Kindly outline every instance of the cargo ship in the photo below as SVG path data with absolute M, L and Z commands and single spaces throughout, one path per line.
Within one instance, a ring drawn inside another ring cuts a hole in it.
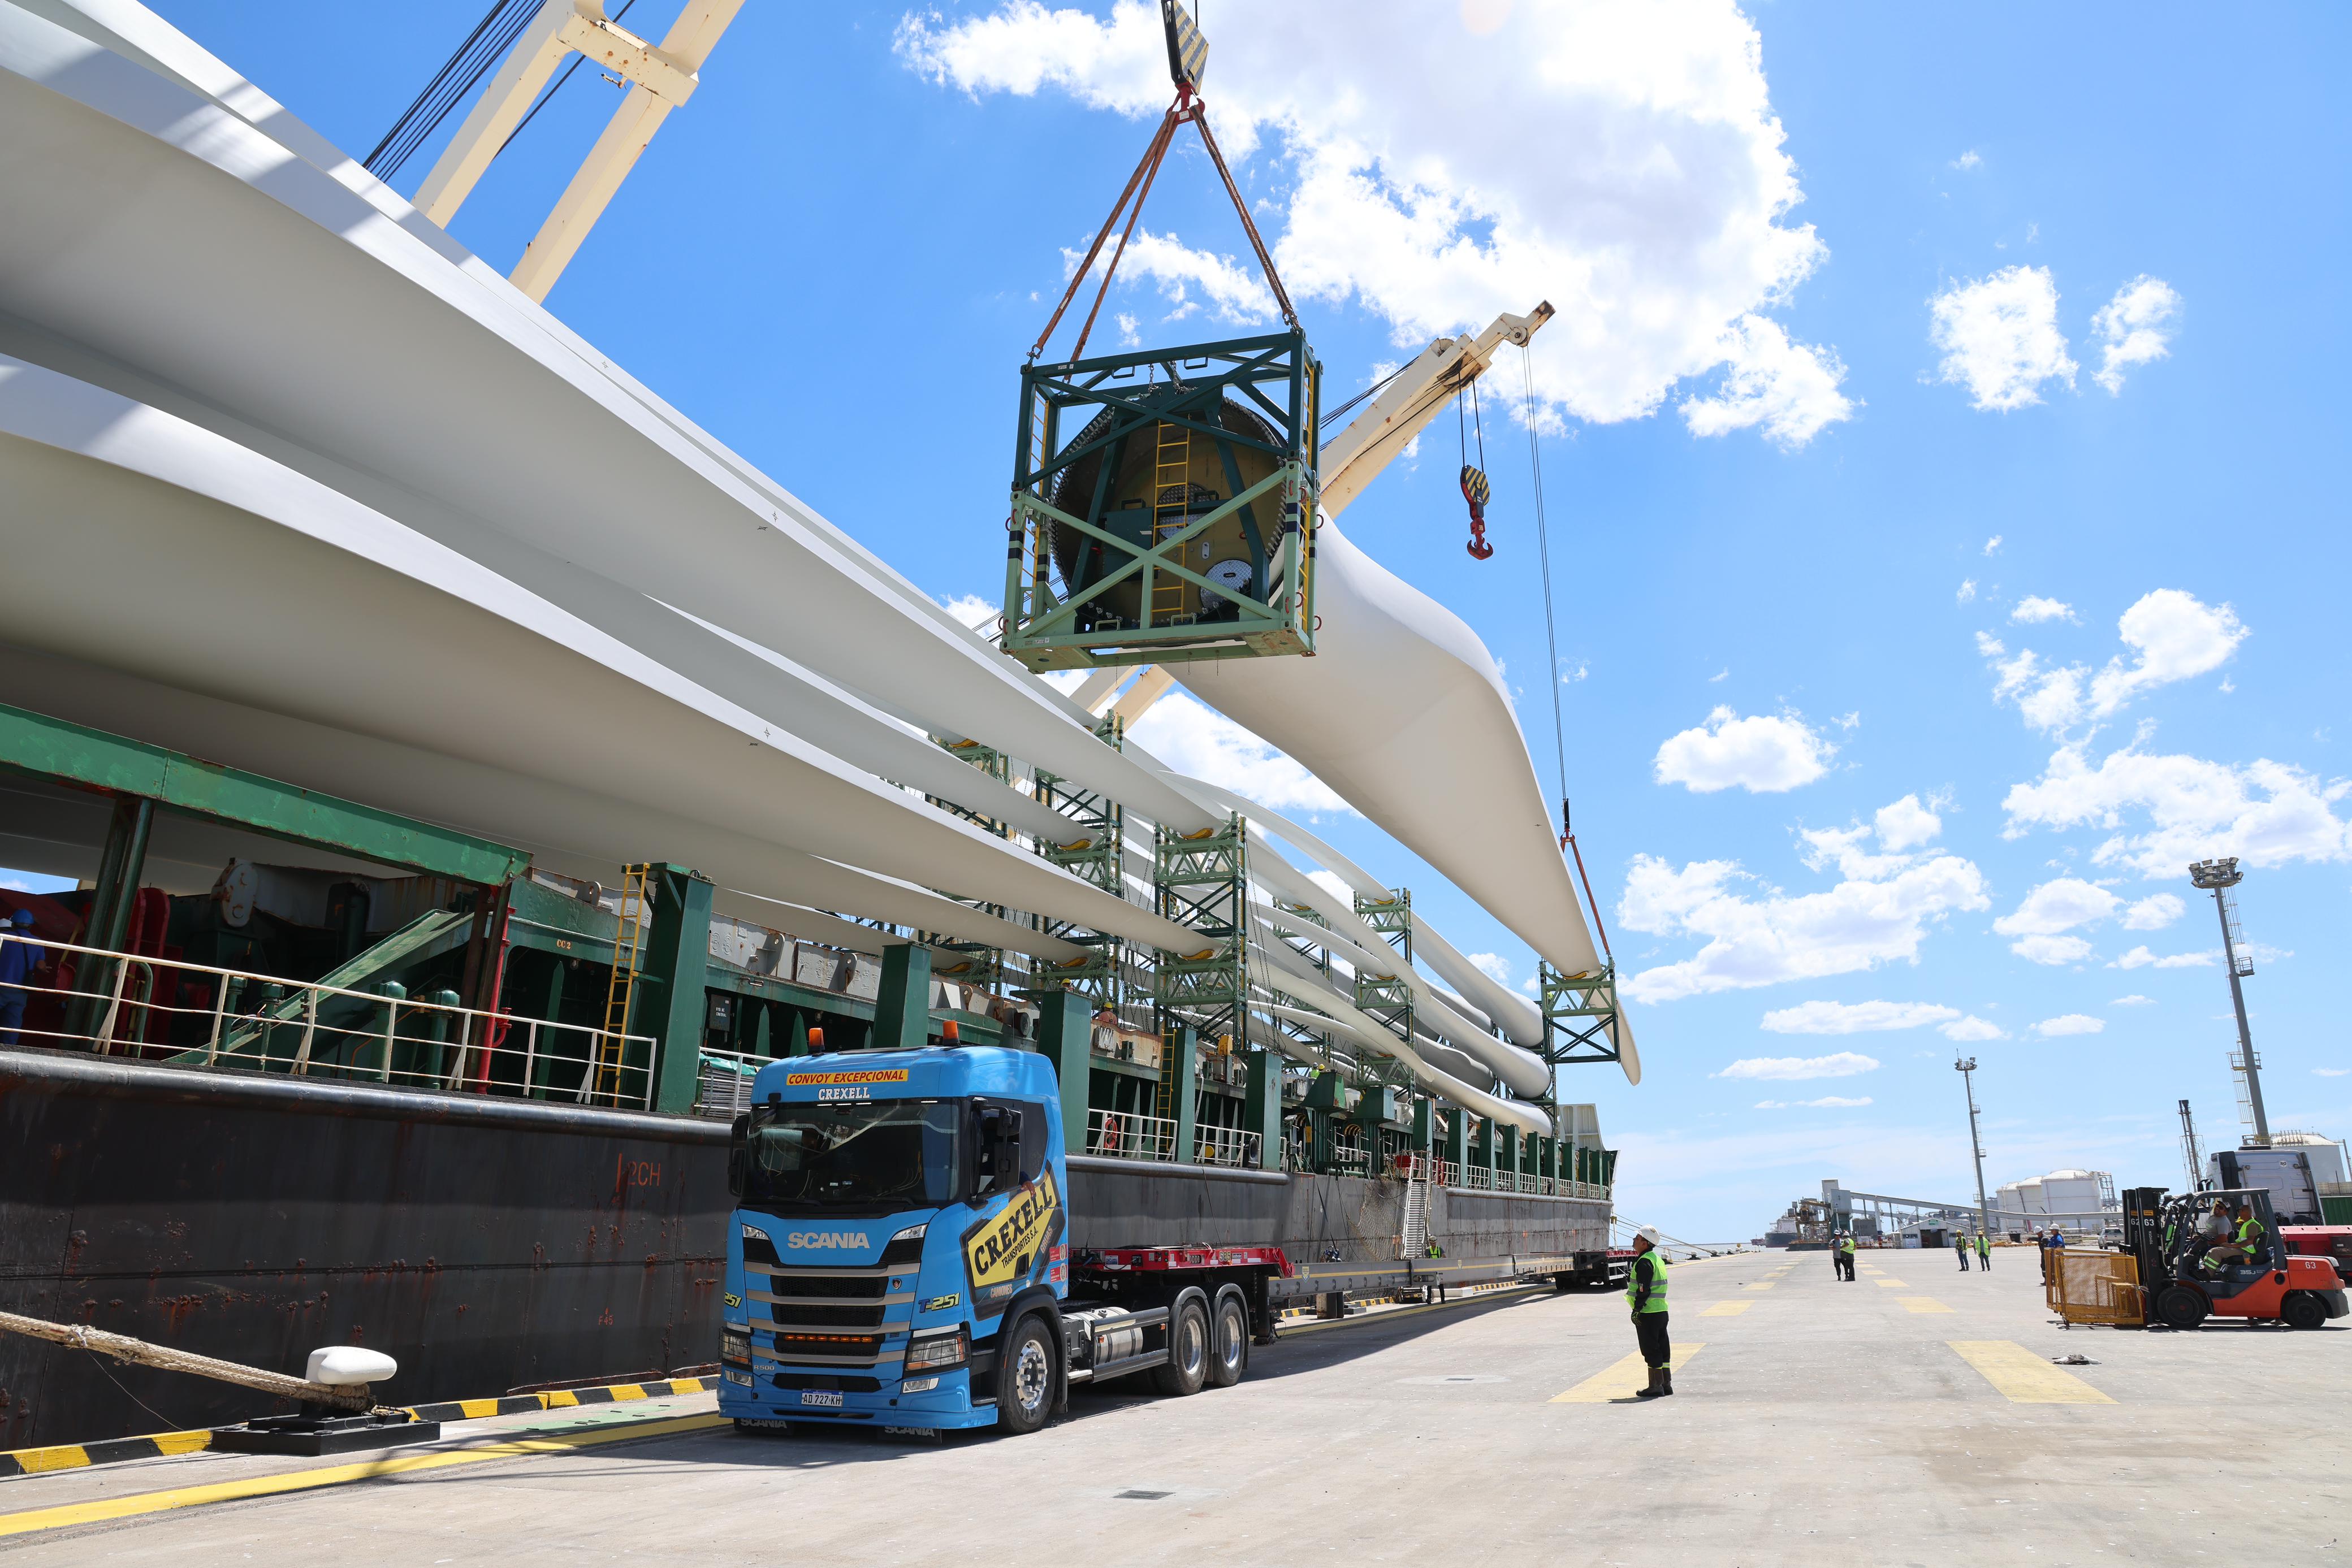
M 948 1041 L 1045 1050 L 1087 1108 L 1068 1124 L 1073 1243 L 1276 1246 L 1301 1300 L 1511 1279 L 1604 1280 L 1614 1157 L 1562 1074 L 1593 1064 L 1639 1082 L 1639 1058 L 1495 664 L 1471 629 L 1349 542 L 1335 518 L 1396 452 L 1550 309 L 1433 343 L 1334 432 L 1304 332 L 1036 361 L 1024 374 L 1003 623 L 984 638 L 626 372 L 541 303 L 628 167 L 602 142 L 511 278 L 449 238 L 447 221 L 580 34 L 569 5 L 518 4 L 491 56 L 448 68 L 487 84 L 412 204 L 197 44 L 134 4 L 1 4 L 0 196 L 0 481 L 10 570 L 0 580 L 0 864 L 75 883 L 73 892 L 1 894 L 0 1120 L 18 1154 L 0 1204 L 0 1306 L 273 1368 L 329 1343 L 389 1351 L 404 1402 L 676 1372 L 716 1358 L 728 1130 L 767 1060 Z M 1392 886 L 1280 812 L 1162 765 L 1126 732 L 1176 679 L 1285 750 L 1535 951 L 1537 996 L 1497 985 Z M 257 1415 L 245 1392 L 0 1338 L 0 1443 L 76 1441 Z M 692 6 L 658 43 L 598 23 L 634 115 L 699 66 L 736 7 Z M 994 523 L 973 537 L 975 561 L 1007 545 Z

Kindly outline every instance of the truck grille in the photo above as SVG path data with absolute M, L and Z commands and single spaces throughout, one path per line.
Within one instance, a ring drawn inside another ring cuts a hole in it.
M 750 1302 L 765 1308 L 773 1338 L 773 1359 L 799 1364 L 873 1366 L 881 1359 L 885 1335 L 906 1329 L 911 1320 L 913 1291 L 890 1291 L 890 1269 L 817 1269 L 747 1263 Z

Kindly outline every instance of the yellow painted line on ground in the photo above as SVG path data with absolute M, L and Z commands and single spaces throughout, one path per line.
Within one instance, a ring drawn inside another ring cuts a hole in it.
M 1648 1372 L 1640 1354 L 1629 1354 L 1601 1373 L 1554 1397 L 1550 1403 L 1605 1403 L 1632 1398 L 1639 1389 L 1646 1385 Z M 1705 1342 L 1671 1344 L 1670 1370 L 1680 1370 L 1705 1347 Z
M 1751 1291 L 1767 1291 L 1774 1288 L 1777 1281 L 1768 1280 L 1748 1282 L 1743 1288 Z
M 1916 1314 L 1934 1313 L 1950 1313 L 1954 1310 L 1933 1298 L 1914 1296 L 1896 1298 L 1909 1312 Z
M 1873 1281 L 1882 1288 L 1908 1288 L 1906 1281 L 1891 1278 L 1882 1278 Z
M 258 1477 L 203 1486 L 195 1486 L 0 1515 L 0 1537 L 59 1529 L 191 1507 L 323 1488 L 495 1459 L 567 1452 L 581 1448 L 724 1426 L 728 1419 L 714 1414 L 646 1420 L 572 1434 L 563 1434 Z
M 1750 1299 L 1719 1301 L 1704 1311 L 1700 1315 L 1713 1317 L 1726 1317 L 1745 1313 L 1754 1303 Z
M 1948 1345 L 2014 1404 L 2116 1404 L 2109 1396 L 2013 1342 L 1948 1342 Z

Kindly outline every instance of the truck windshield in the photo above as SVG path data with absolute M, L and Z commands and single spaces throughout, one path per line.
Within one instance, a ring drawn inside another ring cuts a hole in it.
M 909 1101 L 756 1105 L 750 1123 L 743 1197 L 746 1203 L 838 1207 L 941 1207 L 955 1199 L 957 1137 L 964 1109 L 960 1102 Z

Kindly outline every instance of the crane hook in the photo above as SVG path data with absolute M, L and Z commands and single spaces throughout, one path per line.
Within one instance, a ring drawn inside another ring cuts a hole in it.
M 1469 509 L 1470 539 L 1465 548 L 1471 558 L 1484 561 L 1495 554 L 1494 547 L 1486 541 L 1484 508 L 1491 495 L 1489 483 L 1482 469 L 1466 464 L 1461 469 L 1460 483 L 1462 493 Z

